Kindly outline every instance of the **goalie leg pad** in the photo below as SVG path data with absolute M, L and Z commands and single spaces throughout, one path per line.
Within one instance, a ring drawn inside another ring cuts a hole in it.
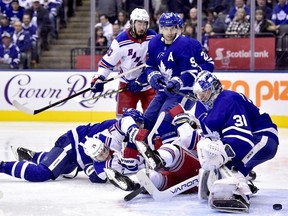
M 200 168 L 199 173 L 199 179 L 198 194 L 198 198 L 199 200 L 208 199 L 209 193 L 209 191 L 207 183 L 208 183 L 209 171 L 205 170 L 202 168 Z

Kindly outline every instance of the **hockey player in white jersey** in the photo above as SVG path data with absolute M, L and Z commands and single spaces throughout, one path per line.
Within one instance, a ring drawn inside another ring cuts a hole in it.
M 11 176 L 33 182 L 41 182 L 49 180 L 55 180 L 61 175 L 67 176 L 68 173 L 70 178 L 75 178 L 79 171 L 84 171 L 89 178 L 91 182 L 98 183 L 103 183 L 107 181 L 103 168 L 112 167 L 122 173 L 127 173 L 136 172 L 142 165 L 143 159 L 137 155 L 138 152 L 129 148 L 129 142 L 133 141 L 136 135 L 140 136 L 141 133 L 138 133 L 143 124 L 143 118 L 142 113 L 134 109 L 129 109 L 124 112 L 123 117 L 119 120 L 114 119 L 95 124 L 81 125 L 76 128 L 71 130 L 59 137 L 54 146 L 49 152 L 35 152 L 21 147 L 16 149 L 16 154 L 18 161 L 1 161 L 0 166 L 0 173 L 4 173 Z M 123 140 L 128 143 L 123 150 Z
M 155 30 L 148 29 L 150 19 L 146 9 L 135 8 L 130 15 L 130 28 L 120 34 L 113 40 L 111 45 L 107 52 L 99 63 L 98 71 L 92 79 L 91 86 L 93 92 L 99 92 L 103 91 L 103 84 L 102 82 L 106 80 L 108 76 L 120 61 L 120 73 L 123 73 L 140 65 L 145 64 L 147 56 L 148 44 L 150 41 L 156 34 Z M 118 96 L 117 105 L 117 117 L 121 117 L 125 109 L 130 108 L 136 108 L 138 101 L 140 101 L 143 109 L 145 111 L 155 94 L 155 90 L 151 88 L 147 80 L 147 76 L 143 72 L 143 68 L 142 68 L 121 78 L 119 85 L 119 88 L 128 88 L 128 91 L 121 92 Z
M 200 164 L 198 160 L 196 150 L 199 139 L 199 135 L 196 129 L 199 126 L 196 119 L 192 119 L 187 113 L 183 113 L 183 109 L 181 105 L 178 106 L 168 111 L 173 119 L 173 124 L 178 133 L 178 137 L 173 142 L 161 145 L 159 149 L 153 151 L 143 140 L 137 139 L 144 137 L 140 136 L 134 141 L 139 151 L 144 158 L 146 163 L 146 166 L 149 167 L 149 177 L 157 189 L 161 191 L 165 190 L 192 177 L 197 176 L 200 168 Z M 123 190 L 135 190 L 135 188 L 140 187 L 139 183 L 130 179 L 126 176 L 122 175 L 113 169 L 110 169 L 105 171 L 110 181 L 116 186 Z M 183 192 L 188 193 L 197 192 L 197 187 L 193 187 L 187 190 L 183 189 Z M 197 177 L 194 181 L 198 182 Z
M 260 111 L 245 95 L 228 90 L 223 90 L 220 80 L 213 74 L 207 71 L 202 71 L 196 78 L 193 90 L 197 97 L 198 101 L 196 105 L 195 115 L 198 118 L 205 138 L 202 139 L 198 142 L 197 149 L 198 156 L 201 166 L 204 170 L 201 174 L 200 189 L 199 198 L 208 198 L 210 206 L 216 210 L 225 211 L 233 211 L 248 212 L 250 203 L 249 198 L 255 191 L 255 187 L 249 187 L 246 177 L 254 167 L 271 159 L 275 156 L 279 144 L 277 127 L 272 121 L 269 114 Z M 207 190 L 211 191 L 209 197 L 207 197 Z M 209 180 L 214 178 L 214 182 Z

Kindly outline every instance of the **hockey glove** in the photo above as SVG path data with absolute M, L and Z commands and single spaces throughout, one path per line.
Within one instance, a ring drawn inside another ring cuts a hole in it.
M 129 127 L 127 132 L 128 136 L 128 143 L 131 142 L 131 143 L 135 143 L 135 141 L 145 141 L 146 138 L 148 134 L 148 130 L 146 129 L 138 129 L 138 128 L 134 126 L 130 126 L 132 127 Z
M 217 169 L 223 165 L 224 165 L 229 161 L 235 156 L 235 154 L 232 148 L 228 144 L 224 145 L 221 140 L 211 140 L 207 138 L 203 138 L 198 142 L 197 147 L 197 152 L 199 160 L 200 163 L 202 168 L 206 170 L 213 170 Z
M 136 80 L 133 80 L 129 82 L 128 81 L 127 86 L 128 90 L 134 93 L 137 93 L 141 91 L 143 87 L 142 87 L 141 83 Z
M 185 111 L 182 106 L 183 105 L 179 104 L 175 106 L 171 109 L 169 111 L 168 109 L 168 113 L 172 116 L 173 119 L 176 115 L 186 112 Z
M 105 77 L 101 75 L 95 75 L 92 80 L 91 83 L 91 91 L 94 93 L 98 92 L 102 92 L 104 89 L 104 84 L 103 82 L 105 81 Z
M 178 77 L 173 77 L 167 84 L 164 90 L 167 95 L 173 95 L 177 94 L 175 92 L 179 91 L 182 86 L 183 88 L 183 84 L 182 80 Z
M 165 79 L 163 75 L 162 76 L 161 72 L 157 71 L 155 71 L 151 72 L 148 76 L 148 82 L 150 83 L 151 87 L 155 89 L 155 90 L 164 89 L 163 83 L 165 83 Z

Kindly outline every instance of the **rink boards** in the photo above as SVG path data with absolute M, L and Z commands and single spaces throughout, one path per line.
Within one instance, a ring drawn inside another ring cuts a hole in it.
M 0 121 L 37 121 L 92 122 L 96 122 L 115 117 L 116 103 L 116 94 L 105 97 L 95 100 L 83 101 L 79 102 L 79 100 L 88 99 L 99 95 L 99 93 L 94 94 L 89 91 L 77 98 L 77 100 L 72 99 L 48 110 L 36 115 L 29 115 L 21 112 L 15 109 L 12 104 L 12 100 L 15 99 L 31 109 L 38 109 L 72 95 L 89 87 L 91 78 L 94 73 L 89 71 L 21 71 L 17 72 L 11 71 L 1 71 L 1 84 L 0 82 L 1 92 Z M 261 110 L 269 113 L 278 127 L 288 127 L 288 84 L 287 73 L 273 72 L 269 73 L 241 72 L 215 72 L 222 82 L 225 89 L 228 89 L 243 93 L 251 99 Z M 119 80 L 115 80 L 105 84 L 104 94 L 112 90 L 117 89 Z M 111 77 L 117 75 L 117 72 L 111 74 Z

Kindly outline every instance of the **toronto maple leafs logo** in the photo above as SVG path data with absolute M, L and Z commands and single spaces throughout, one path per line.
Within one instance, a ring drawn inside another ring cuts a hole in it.
M 166 69 L 166 68 L 163 62 L 162 63 L 162 59 L 160 62 L 159 69 L 162 74 L 165 78 L 165 80 L 171 80 L 173 71 L 172 69 Z

